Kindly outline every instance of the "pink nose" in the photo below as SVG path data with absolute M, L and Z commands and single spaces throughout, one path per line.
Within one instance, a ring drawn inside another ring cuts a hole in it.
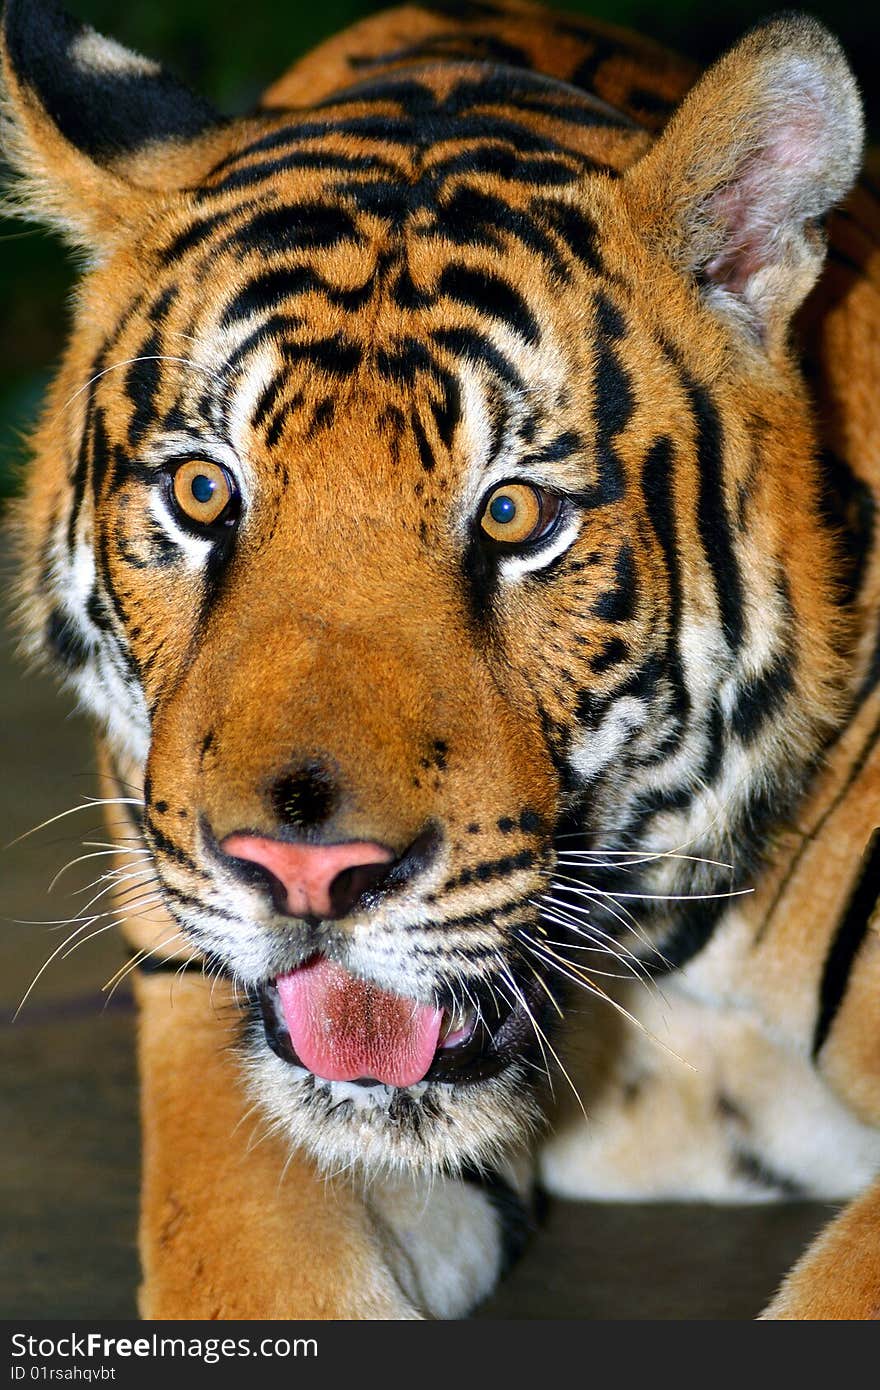
M 219 846 L 227 855 L 254 863 L 266 870 L 284 887 L 286 909 L 292 916 L 331 919 L 346 916 L 362 893 L 384 875 L 384 867 L 395 858 L 390 851 L 379 844 L 368 842 L 354 842 L 331 845 L 315 845 L 283 842 L 268 838 L 232 833 Z

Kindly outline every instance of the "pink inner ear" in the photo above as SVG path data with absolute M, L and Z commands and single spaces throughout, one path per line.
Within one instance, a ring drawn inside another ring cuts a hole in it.
M 760 223 L 756 215 L 758 210 L 753 201 L 754 192 L 748 175 L 714 196 L 710 203 L 711 211 L 725 229 L 725 242 L 723 250 L 704 267 L 704 274 L 706 278 L 736 294 L 743 294 L 750 278 L 768 262 L 772 230 L 765 224 Z
M 752 276 L 766 266 L 785 257 L 789 231 L 811 214 L 813 182 L 821 176 L 824 160 L 821 94 L 804 88 L 783 115 L 778 113 L 781 123 L 762 148 L 746 157 L 735 177 L 710 199 L 708 206 L 713 219 L 724 229 L 724 245 L 703 270 L 706 278 L 736 294 L 743 294 Z

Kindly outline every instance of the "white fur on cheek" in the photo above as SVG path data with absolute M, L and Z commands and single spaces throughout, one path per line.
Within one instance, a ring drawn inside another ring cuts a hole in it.
M 648 718 L 649 710 L 645 702 L 633 696 L 623 696 L 613 704 L 597 728 L 581 735 L 573 745 L 569 755 L 569 761 L 579 777 L 587 781 L 607 766 L 625 744 L 634 731 L 643 727 Z

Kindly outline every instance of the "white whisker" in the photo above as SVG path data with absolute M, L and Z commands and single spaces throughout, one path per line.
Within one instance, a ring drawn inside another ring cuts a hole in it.
M 185 365 L 195 370 L 201 371 L 212 377 L 222 387 L 223 381 L 220 375 L 212 368 L 188 358 L 167 354 L 147 354 L 117 361 L 95 373 L 64 403 L 54 418 L 56 422 L 74 404 L 76 400 L 94 384 L 110 373 L 125 367 L 148 361 L 161 362 L 168 362 Z
M 150 853 L 144 849 L 127 849 L 117 846 L 99 848 L 93 852 L 79 856 L 67 862 L 54 876 L 47 889 L 47 894 L 52 892 L 63 875 L 77 864 L 99 857 L 106 857 L 110 855 L 142 855 Z M 89 842 L 85 842 L 87 848 Z M 86 889 L 76 891 L 88 891 Z
M 168 945 L 177 937 L 183 934 L 177 930 L 155 945 L 140 951 L 126 961 L 122 967 L 101 987 L 103 991 L 109 990 L 104 1007 L 106 1008 L 118 988 L 143 961 L 154 955 Z M 180 952 L 175 952 L 169 959 L 174 960 Z
M 505 976 L 508 982 L 517 994 L 523 1007 L 527 1013 L 536 1036 L 539 1040 L 543 1039 L 543 1043 L 551 1053 L 574 1096 L 586 1120 L 588 1119 L 586 1111 L 580 1096 L 567 1070 L 546 1035 L 538 1024 L 524 996 L 518 988 L 515 981 L 509 971 L 505 971 Z M 539 984 L 544 990 L 562 1018 L 562 1013 L 542 975 L 529 964 L 529 969 Z
M 46 827 L 59 821 L 70 815 L 83 810 L 94 810 L 96 806 L 122 804 L 137 805 L 143 807 L 143 801 L 135 798 L 87 798 L 82 804 L 72 807 L 49 818 L 25 832 L 8 843 L 4 848 L 9 850 Z

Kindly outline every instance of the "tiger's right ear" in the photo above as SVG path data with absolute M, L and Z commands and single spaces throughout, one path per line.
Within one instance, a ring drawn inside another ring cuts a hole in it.
M 2 151 L 19 177 L 10 200 L 23 216 L 57 226 L 66 237 L 94 259 L 145 216 L 160 190 L 191 183 L 222 153 L 217 146 L 225 124 L 209 106 L 160 66 L 76 21 L 49 0 L 7 0 L 2 19 Z
M 826 249 L 821 220 L 848 192 L 859 172 L 863 125 L 858 88 L 838 43 L 821 24 L 799 13 L 783 14 L 756 28 L 710 68 L 686 96 L 653 147 L 627 173 L 622 183 L 637 227 L 650 246 L 661 250 L 699 291 L 708 307 L 748 340 L 769 350 L 786 341 L 790 320 L 819 275 Z

